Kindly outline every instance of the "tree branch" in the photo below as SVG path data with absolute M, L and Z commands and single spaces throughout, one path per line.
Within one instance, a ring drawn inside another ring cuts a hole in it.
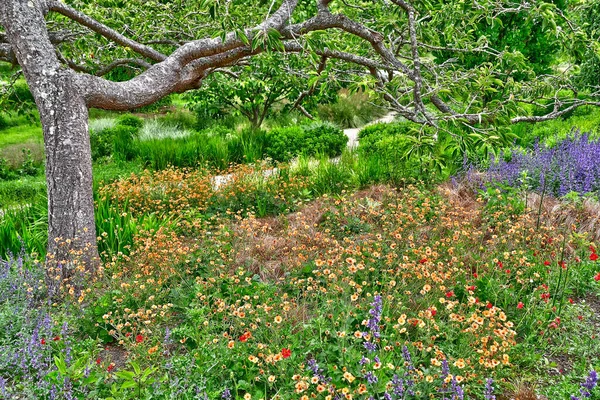
M 115 42 L 123 46 L 128 47 L 139 54 L 158 62 L 162 61 L 168 57 L 145 45 L 139 43 L 126 37 L 113 29 L 78 11 L 72 8 L 58 0 L 47 0 L 48 9 L 75 21 L 110 40 Z

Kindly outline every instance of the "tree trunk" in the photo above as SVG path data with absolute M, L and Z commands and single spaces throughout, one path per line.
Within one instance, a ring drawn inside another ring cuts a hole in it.
M 92 168 L 90 142 L 88 131 L 88 110 L 84 100 L 78 93 L 71 79 L 71 74 L 62 70 L 54 80 L 52 96 L 54 100 L 52 104 L 38 103 L 43 127 L 46 157 L 46 178 L 48 190 L 48 250 L 49 260 L 53 259 L 65 266 L 64 261 L 76 262 L 76 265 L 70 264 L 68 270 L 82 265 L 88 271 L 93 271 L 98 262 L 92 186 Z M 71 271 L 64 271 L 69 275 Z
M 77 267 L 93 272 L 99 261 L 96 240 L 92 186 L 91 152 L 88 131 L 88 110 L 83 96 L 74 83 L 75 74 L 61 67 L 49 38 L 44 18 L 45 2 L 38 0 L 0 0 L 0 20 L 37 104 L 43 128 L 46 157 L 46 176 L 48 191 L 48 266 L 60 263 L 62 277 L 70 277 Z

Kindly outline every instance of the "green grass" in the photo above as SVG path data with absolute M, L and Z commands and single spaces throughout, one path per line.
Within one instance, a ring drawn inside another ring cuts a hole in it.
M 41 125 L 17 125 L 19 126 L 14 126 L 0 132 L 0 149 L 13 145 L 26 145 L 29 143 L 34 143 L 38 144 L 43 143 L 43 137 Z

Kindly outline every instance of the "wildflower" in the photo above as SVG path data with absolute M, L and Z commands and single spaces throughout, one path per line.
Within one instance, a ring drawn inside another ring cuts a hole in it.
M 53 339 L 53 341 L 59 341 L 60 340 L 60 336 L 55 336 Z
M 582 383 L 580 390 L 581 397 L 577 397 L 573 395 L 571 396 L 571 400 L 581 400 L 581 398 L 587 398 L 591 398 L 591 390 L 594 389 L 598 382 L 598 376 L 596 370 L 591 370 L 585 382 Z
M 344 379 L 351 383 L 355 380 L 355 377 L 349 372 L 345 372 L 343 376 Z
M 549 261 L 544 261 L 544 266 L 550 266 L 551 264 L 551 262 Z
M 490 378 L 486 380 L 486 384 L 484 394 L 484 399 L 487 400 L 496 400 L 496 396 L 492 394 L 494 390 L 493 384 L 493 380 L 494 379 Z
M 101 363 L 101 358 L 97 358 L 96 361 L 96 365 L 100 365 Z
M 594 280 L 596 281 L 600 281 L 600 271 L 596 276 L 595 274 Z
M 589 257 L 590 260 L 593 261 L 594 261 L 598 260 L 598 256 L 597 253 L 592 253 Z
M 144 339 L 144 338 L 141 334 L 137 334 L 139 335 L 136 335 L 135 340 L 137 343 L 141 343 Z
M 282 317 L 278 315 L 278 316 L 275 317 L 274 320 L 275 323 L 280 324 L 282 321 Z
M 449 292 L 445 292 L 447 293 L 445 294 L 447 298 L 452 298 L 450 297 L 454 296 L 454 292 L 452 291 L 447 291 Z
M 225 400 L 230 400 L 232 399 L 232 395 L 230 389 L 226 388 L 223 392 L 221 396 L 222 399 Z
M 365 379 L 366 379 L 368 384 L 372 385 L 378 382 L 378 379 L 376 375 L 371 371 L 370 371 L 365 374 Z
M 107 368 L 107 370 L 109 373 L 112 372 L 115 367 L 115 366 L 112 362 Z
M 244 399 L 246 400 L 250 400 L 252 397 L 253 396 L 249 393 L 247 393 L 244 395 Z
M 523 309 L 524 305 L 523 302 L 519 302 L 517 305 L 517 309 Z
M 241 342 L 245 342 L 251 337 L 251 333 L 249 332 L 250 331 L 246 332 L 239 337 L 239 339 Z
M 43 337 L 40 342 L 42 344 L 40 345 L 45 345 L 46 343 L 46 341 Z
M 281 352 L 281 355 L 284 357 L 282 358 L 287 358 L 291 356 L 291 350 L 286 348 L 283 348 Z

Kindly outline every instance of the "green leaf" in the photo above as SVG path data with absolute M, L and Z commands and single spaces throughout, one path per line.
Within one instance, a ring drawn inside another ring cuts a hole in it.
M 56 365 L 58 370 L 61 375 L 66 375 L 67 373 L 67 369 L 65 360 L 62 358 L 62 354 L 59 358 L 59 356 L 54 356 L 55 365 Z

